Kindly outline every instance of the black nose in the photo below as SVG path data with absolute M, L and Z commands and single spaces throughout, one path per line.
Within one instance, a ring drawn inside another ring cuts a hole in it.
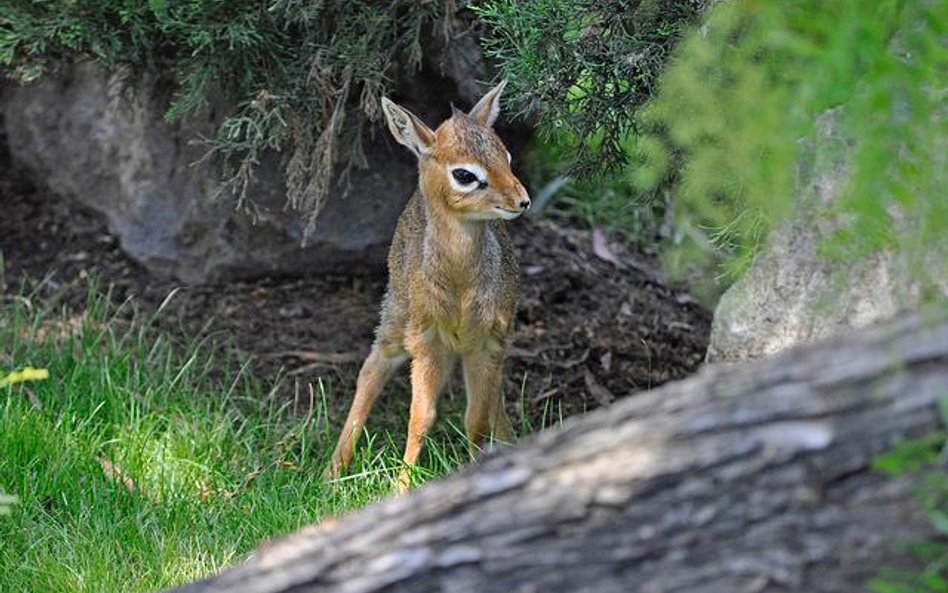
M 527 209 L 531 206 L 531 202 L 529 199 L 525 199 L 520 202 L 519 206 L 523 209 Z

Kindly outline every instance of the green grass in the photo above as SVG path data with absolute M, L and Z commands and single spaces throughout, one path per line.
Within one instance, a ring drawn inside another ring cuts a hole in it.
M 0 312 L 0 374 L 28 366 L 49 369 L 49 379 L 0 387 L 0 511 L 0 556 L 0 591 L 61 592 L 150 591 L 197 579 L 236 561 L 266 538 L 357 508 L 389 494 L 399 466 L 399 450 L 388 434 L 373 427 L 374 437 L 363 439 L 352 475 L 329 485 L 320 479 L 335 437 L 324 413 L 331 394 L 318 382 L 304 406 L 278 400 L 274 386 L 263 384 L 244 371 L 221 372 L 240 367 L 235 359 L 221 360 L 209 344 L 177 344 L 151 327 L 150 321 L 110 306 L 108 297 L 92 297 L 84 314 L 79 318 L 50 303 L 33 302 L 29 297 L 5 297 Z M 467 461 L 463 439 L 449 435 L 430 439 L 421 480 L 449 472 Z
M 892 477 L 909 475 L 913 477 L 917 502 L 929 519 L 935 535 L 923 540 L 900 544 L 903 555 L 903 567 L 886 567 L 868 583 L 868 590 L 874 593 L 945 593 L 948 589 L 948 474 L 945 469 L 948 458 L 948 444 L 945 432 L 938 430 L 919 438 L 900 443 L 889 452 L 875 459 L 873 464 L 875 470 Z M 944 421 L 948 422 L 948 394 L 939 399 L 939 407 Z M 910 564 L 905 560 L 911 560 L 915 567 L 907 568 Z

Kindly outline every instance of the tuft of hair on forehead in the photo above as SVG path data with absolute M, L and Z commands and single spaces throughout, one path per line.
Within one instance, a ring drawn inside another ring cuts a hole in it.
M 491 128 L 482 125 L 470 116 L 462 112 L 458 112 L 452 119 L 458 149 L 476 159 L 485 162 L 489 162 L 493 160 L 506 160 L 507 151 L 500 139 Z

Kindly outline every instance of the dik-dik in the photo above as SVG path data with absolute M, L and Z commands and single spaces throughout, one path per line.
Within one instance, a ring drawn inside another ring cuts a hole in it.
M 518 298 L 519 270 L 504 221 L 516 218 L 531 206 L 528 193 L 510 169 L 510 154 L 492 128 L 499 114 L 499 99 L 505 85 L 504 81 L 486 94 L 467 114 L 452 107 L 452 115 L 434 131 L 413 114 L 383 97 L 382 105 L 388 128 L 398 142 L 411 150 L 418 159 L 419 183 L 397 224 L 389 256 L 389 282 L 374 343 L 359 373 L 354 398 L 327 472 L 333 478 L 348 467 L 356 443 L 372 407 L 394 370 L 411 358 L 411 405 L 404 461 L 407 467 L 416 464 L 424 439 L 435 420 L 437 398 L 459 358 L 462 364 L 467 400 L 465 427 L 473 452 L 489 437 L 508 442 L 515 437 L 504 407 L 502 388 L 502 367 Z M 407 490 L 409 473 L 400 473 L 398 489 Z

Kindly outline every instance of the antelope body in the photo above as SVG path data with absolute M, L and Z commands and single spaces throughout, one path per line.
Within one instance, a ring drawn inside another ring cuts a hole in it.
M 467 114 L 452 107 L 452 116 L 433 131 L 410 112 L 383 98 L 383 112 L 392 135 L 418 157 L 419 184 L 398 221 L 389 256 L 389 281 L 373 346 L 359 373 L 355 395 L 332 458 L 329 475 L 336 476 L 347 468 L 368 415 L 388 379 L 406 360 L 411 359 L 411 407 L 404 461 L 407 467 L 416 464 L 425 437 L 435 420 L 437 398 L 459 358 L 462 364 L 467 398 L 465 427 L 473 451 L 489 437 L 509 442 L 515 436 L 503 405 L 502 368 L 518 297 L 519 272 L 510 240 L 502 221 L 516 218 L 530 206 L 529 195 L 510 169 L 510 155 L 492 128 L 499 112 L 499 98 L 505 82 L 488 92 Z M 409 475 L 404 470 L 397 481 L 400 491 L 408 488 Z

